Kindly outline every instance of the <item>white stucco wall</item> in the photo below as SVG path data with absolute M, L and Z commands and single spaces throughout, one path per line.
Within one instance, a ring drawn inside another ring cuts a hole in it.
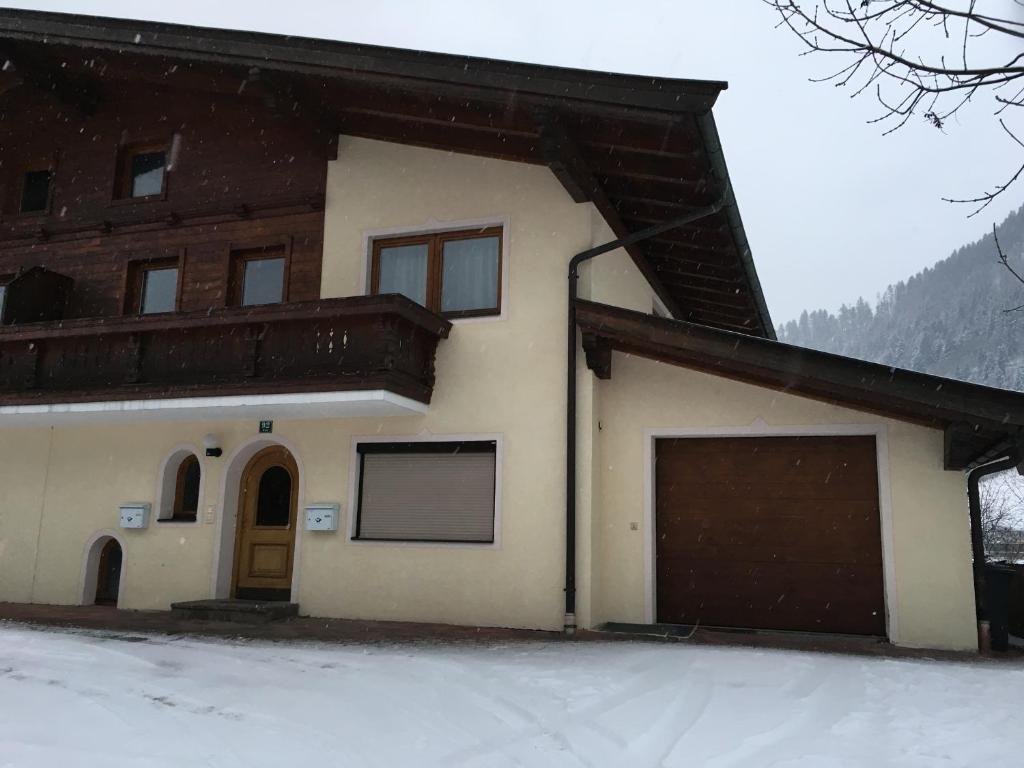
M 438 350 L 433 401 L 425 417 L 275 421 L 275 435 L 292 447 L 303 474 L 301 500 L 341 502 L 345 512 L 337 534 L 302 535 L 297 549 L 298 598 L 304 614 L 431 621 L 560 629 L 563 617 L 564 533 L 564 349 L 566 268 L 571 255 L 593 244 L 591 206 L 574 204 L 547 168 L 344 137 L 328 172 L 322 296 L 362 295 L 367 289 L 369 237 L 490 222 L 505 227 L 505 292 L 502 317 L 458 321 Z M 0 465 L 0 485 L 48 466 L 47 491 L 19 482 L 17 532 L 2 544 L 20 552 L 0 558 L 0 598 L 59 603 L 78 602 L 82 548 L 95 531 L 116 525 L 117 504 L 128 500 L 157 501 L 157 469 L 178 443 L 200 444 L 204 432 L 219 433 L 225 457 L 204 459 L 204 511 L 198 524 L 152 523 L 147 531 L 125 532 L 127 566 L 121 604 L 125 607 L 166 608 L 170 601 L 210 596 L 215 579 L 214 561 L 221 551 L 218 519 L 237 488 L 224 489 L 222 477 L 233 454 L 256 435 L 257 423 L 180 423 L 155 425 L 68 427 L 55 429 L 50 463 L 38 458 L 47 448 L 48 430 L 18 430 L 31 450 L 4 449 L 10 460 Z M 355 437 L 412 439 L 424 436 L 497 436 L 502 454 L 500 513 L 495 545 L 392 544 L 348 541 Z M 21 582 L 31 559 L 21 539 L 32 540 L 40 511 L 42 522 L 35 588 Z
M 942 469 L 943 435 L 940 431 L 624 354 L 613 353 L 612 378 L 598 383 L 600 476 L 597 481 L 601 503 L 594 517 L 599 530 L 594 570 L 594 621 L 650 621 L 652 564 L 650 553 L 652 480 L 644 449 L 654 435 L 817 434 L 878 433 L 882 459 L 879 481 L 883 514 L 883 548 L 889 569 L 885 575 L 890 640 L 901 645 L 969 650 L 977 648 L 965 476 Z
M 572 254 L 613 237 L 590 204 L 574 204 L 547 168 L 343 137 L 328 173 L 322 296 L 365 294 L 368 280 L 368 245 L 373 236 L 486 224 L 504 226 L 505 292 L 501 317 L 455 321 L 451 336 L 438 347 L 435 395 L 426 416 L 288 421 L 276 415 L 273 436 L 294 452 L 301 474 L 300 502 L 335 501 L 344 507 L 338 533 L 300 533 L 296 549 L 296 595 L 304 614 L 559 629 L 563 621 L 566 267 Z M 885 438 L 892 515 L 889 584 L 892 639 L 903 644 L 956 648 L 974 647 L 973 605 L 963 477 L 941 470 L 942 436 L 936 431 L 616 353 L 611 381 L 596 381 L 579 355 L 577 622 L 590 627 L 609 620 L 645 621 L 649 608 L 649 560 L 644 551 L 645 429 L 745 429 L 761 420 L 767 428 L 877 427 Z M 163 609 L 173 601 L 213 596 L 229 574 L 237 480 L 231 473 L 261 444 L 257 421 L 181 422 L 2 430 L 0 444 L 0 600 L 79 603 L 86 544 L 100 532 L 117 528 L 117 506 L 124 501 L 159 501 L 159 469 L 177 446 L 201 444 L 204 433 L 219 435 L 222 458 L 201 457 L 203 478 L 200 520 L 188 524 L 151 522 L 148 530 L 122 532 L 126 558 L 121 607 Z M 349 541 L 357 438 L 415 439 L 434 436 L 497 438 L 501 450 L 499 514 L 494 545 L 393 544 Z M 652 311 L 653 294 L 626 253 L 619 251 L 600 257 L 582 270 L 581 296 L 645 312 Z

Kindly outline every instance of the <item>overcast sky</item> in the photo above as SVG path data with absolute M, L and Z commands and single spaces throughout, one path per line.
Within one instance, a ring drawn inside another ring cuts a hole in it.
M 975 107 L 940 132 L 918 119 L 888 138 L 866 121 L 879 113 L 870 95 L 851 100 L 849 91 L 808 81 L 829 72 L 836 62 L 822 57 L 799 57 L 800 44 L 787 30 L 777 29 L 772 11 L 757 0 L 616 0 L 435 0 L 426 3 L 409 0 L 214 0 L 54 0 L 47 2 L 5 2 L 8 6 L 256 30 L 576 67 L 674 77 L 728 80 L 730 88 L 720 96 L 715 112 L 745 226 L 775 324 L 794 318 L 804 309 L 837 308 L 862 296 L 872 301 L 887 284 L 903 279 L 978 237 L 1024 201 L 1024 182 L 974 220 L 965 218 L 970 209 L 942 202 L 942 196 L 973 196 L 1005 180 L 1021 160 L 992 119 L 990 107 Z M 989 0 L 1009 13 L 1022 13 L 1010 0 Z

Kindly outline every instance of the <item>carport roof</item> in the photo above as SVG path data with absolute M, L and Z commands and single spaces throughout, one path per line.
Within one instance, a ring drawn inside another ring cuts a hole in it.
M 1024 438 L 1024 394 L 873 363 L 691 323 L 660 318 L 612 306 L 581 300 L 575 305 L 589 367 L 601 378 L 611 378 L 611 350 L 616 350 L 880 414 L 945 430 L 944 462 L 947 469 L 962 470 L 1014 453 Z

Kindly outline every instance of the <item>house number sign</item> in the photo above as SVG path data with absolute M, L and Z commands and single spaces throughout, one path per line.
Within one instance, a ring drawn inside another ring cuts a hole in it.
M 273 432 L 273 420 L 261 420 L 259 423 L 259 433 L 269 434 Z

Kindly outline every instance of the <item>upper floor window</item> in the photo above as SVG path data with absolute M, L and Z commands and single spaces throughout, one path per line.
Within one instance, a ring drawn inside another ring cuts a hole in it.
M 286 300 L 287 290 L 287 257 L 285 245 L 236 250 L 231 253 L 231 277 L 229 291 L 231 303 L 243 306 L 252 306 L 279 303 Z
M 163 142 L 142 142 L 123 146 L 120 151 L 116 189 L 116 197 L 124 199 L 142 198 L 160 196 L 164 191 L 167 167 L 167 144 Z
M 42 213 L 49 210 L 52 173 L 48 168 L 38 170 L 30 170 L 24 173 L 22 180 L 20 203 L 19 209 L 21 213 Z
M 178 309 L 179 282 L 179 259 L 160 259 L 151 261 L 132 263 L 129 267 L 129 282 L 126 313 L 144 315 L 173 312 Z
M 399 293 L 446 317 L 467 317 L 499 314 L 501 290 L 502 227 L 476 229 L 379 239 L 373 241 L 371 276 L 371 291 L 376 294 Z
M 178 279 L 178 270 L 176 266 L 154 267 L 143 270 L 142 286 L 140 308 L 140 314 L 151 314 L 175 311 L 176 302 Z

